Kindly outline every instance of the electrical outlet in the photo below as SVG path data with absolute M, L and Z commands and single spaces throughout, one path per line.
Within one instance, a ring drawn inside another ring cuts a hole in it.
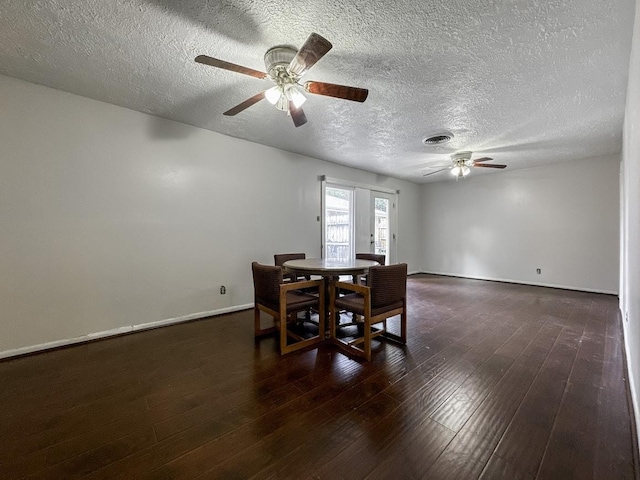
M 628 322 L 629 320 L 629 313 L 627 310 L 625 313 L 625 321 Z
M 226 295 L 226 288 L 225 286 L 221 286 L 220 289 L 220 294 L 224 295 L 225 293 Z
M 541 269 L 539 268 L 537 268 L 536 271 L 537 274 L 541 274 Z

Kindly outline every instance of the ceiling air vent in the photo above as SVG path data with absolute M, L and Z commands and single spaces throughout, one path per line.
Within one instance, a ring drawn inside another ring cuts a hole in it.
M 448 132 L 440 133 L 428 136 L 422 140 L 423 144 L 428 145 L 436 145 L 443 144 L 449 142 L 453 138 L 453 134 Z

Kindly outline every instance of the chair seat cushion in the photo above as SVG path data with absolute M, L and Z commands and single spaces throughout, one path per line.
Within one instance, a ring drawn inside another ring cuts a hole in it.
M 299 290 L 287 292 L 286 303 L 287 301 L 287 312 L 302 310 L 318 305 L 319 297 Z
M 287 313 L 304 310 L 318 305 L 318 296 L 311 295 L 298 290 L 286 292 Z M 257 299 L 258 303 L 262 304 L 275 311 L 279 311 L 279 305 L 267 302 L 261 301 L 261 299 Z
M 319 290 L 317 286 L 313 286 L 315 287 L 310 287 L 302 288 L 296 291 L 317 296 L 319 295 Z
M 353 312 L 359 315 L 364 315 L 364 297 L 358 293 L 353 293 L 335 299 L 335 305 L 338 309 Z M 402 308 L 403 304 L 401 300 L 397 302 L 378 308 L 372 308 L 371 312 L 371 316 L 374 317 L 378 315 L 398 308 Z

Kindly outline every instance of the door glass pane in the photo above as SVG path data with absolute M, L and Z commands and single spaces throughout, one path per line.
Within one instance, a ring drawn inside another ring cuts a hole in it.
M 385 198 L 375 197 L 374 202 L 374 254 L 384 254 L 388 257 L 389 222 L 389 200 Z
M 353 223 L 352 210 L 353 191 L 335 187 L 326 187 L 325 210 L 325 250 L 324 254 L 325 258 L 335 260 L 347 260 L 352 257 L 352 227 Z

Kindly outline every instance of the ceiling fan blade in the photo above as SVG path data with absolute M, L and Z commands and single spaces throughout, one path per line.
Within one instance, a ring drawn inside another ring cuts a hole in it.
M 332 47 L 331 43 L 317 33 L 311 33 L 311 34 L 297 53 L 297 54 L 291 62 L 288 68 L 289 72 L 299 76 L 301 76 L 324 56 Z
M 291 100 L 289 103 L 289 112 L 296 128 L 307 123 L 307 119 L 302 108 L 296 108 Z
M 262 79 L 267 78 L 267 74 L 263 72 L 252 69 L 228 62 L 204 55 L 200 55 L 195 58 L 196 62 L 207 65 L 228 70 L 247 75 Z
M 450 169 L 450 167 L 446 167 L 435 171 L 424 174 L 423 176 L 429 176 L 443 171 L 446 170 Z
M 305 90 L 310 93 L 327 96 L 344 99 L 360 102 L 364 102 L 367 98 L 369 90 L 360 88 L 340 85 L 323 82 L 307 81 L 304 85 Z
M 449 162 L 445 163 L 434 164 L 424 165 L 425 168 L 437 169 L 446 168 L 451 168 L 454 166 Z
M 507 167 L 507 165 L 499 164 L 486 164 L 480 163 L 482 164 L 476 164 L 474 161 L 473 166 L 474 167 L 479 167 L 490 168 L 503 169 Z
M 489 157 L 488 157 L 485 157 L 481 158 L 473 160 L 474 163 L 478 163 L 482 162 L 491 161 L 494 159 Z
M 265 92 L 261 92 L 239 104 L 223 113 L 223 115 L 228 116 L 233 116 L 239 113 L 258 102 L 264 98 L 265 98 Z

